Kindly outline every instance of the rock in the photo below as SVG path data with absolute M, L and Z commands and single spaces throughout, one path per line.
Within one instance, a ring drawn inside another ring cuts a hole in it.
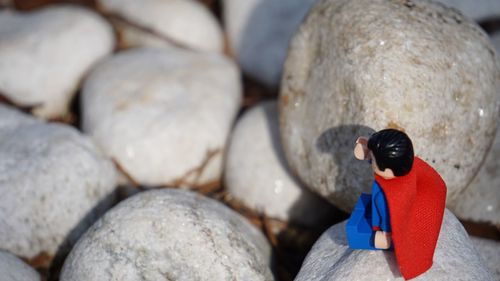
M 90 139 L 82 135 L 68 125 L 44 123 L 0 104 L 0 248 L 27 259 L 43 256 L 51 258 L 57 253 L 63 253 L 97 218 L 102 212 L 112 204 L 112 196 L 116 183 L 114 165 L 100 153 Z
M 33 113 L 39 117 L 48 118 L 57 118 L 67 113 L 69 109 L 69 104 L 82 78 L 93 64 L 112 51 L 114 44 L 114 39 L 112 28 L 101 18 L 89 10 L 75 6 L 58 5 L 49 7 L 29 13 L 21 13 L 10 10 L 0 10 L 0 93 L 18 106 L 33 108 Z
M 478 222 L 488 222 L 496 225 L 500 227 L 500 196 L 499 192 L 500 182 L 500 163 L 498 159 L 500 159 L 500 130 L 498 129 L 493 145 L 488 153 L 485 161 L 474 179 L 460 196 L 457 200 L 457 202 L 453 207 L 453 211 L 457 216 L 461 218 Z M 500 116 L 497 123 L 500 124 Z
M 315 244 L 307 256 L 295 281 L 334 280 L 404 280 L 401 275 L 393 252 L 362 250 L 353 250 L 348 248 L 347 239 L 345 233 L 345 222 L 333 226 L 324 233 Z M 495 280 L 477 253 L 463 227 L 450 211 L 446 210 L 433 261 L 433 266 L 425 273 L 413 279 L 414 281 L 437 280 Z
M 500 17 L 500 2 L 497 0 L 479 0 L 474 1 L 466 0 L 436 0 L 443 4 L 453 8 L 458 9 L 461 13 L 470 18 L 477 21 L 486 20 L 490 20 L 496 17 Z
M 85 234 L 74 248 L 66 260 L 62 270 L 61 281 L 92 280 L 232 280 L 273 280 L 269 267 L 270 248 L 262 234 L 242 217 L 227 207 L 216 201 L 186 190 L 163 189 L 142 192 L 122 202 L 107 213 Z
M 114 19 L 114 22 L 120 34 L 121 43 L 126 47 L 145 46 L 180 46 L 198 50 L 221 52 L 223 48 L 223 38 L 221 29 L 216 19 L 206 7 L 198 1 L 190 0 L 149 0 L 145 1 L 125 0 L 98 0 L 98 3 L 104 11 L 111 14 Z
M 498 92 L 500 88 L 500 72 L 495 63 L 497 56 L 486 34 L 475 24 L 454 11 L 429 1 L 335 0 L 323 0 L 313 7 L 291 43 L 289 54 L 285 64 L 280 101 L 281 137 L 288 162 L 291 168 L 305 184 L 345 210 L 351 210 L 360 193 L 369 191 L 372 175 L 368 164 L 355 160 L 352 151 L 356 138 L 386 128 L 398 128 L 407 132 L 413 142 L 416 154 L 433 166 L 442 176 L 448 187 L 448 202 L 450 207 L 476 173 L 494 136 L 498 109 Z
M 500 280 L 500 267 L 499 269 L 500 261 L 500 242 L 495 241 L 476 237 L 470 237 L 474 247 L 482 258 L 485 263 L 493 274 L 496 280 Z
M 200 186 L 219 181 L 222 170 L 223 153 L 230 129 L 240 104 L 241 96 L 241 85 L 238 71 L 234 64 L 221 55 L 215 54 L 189 52 L 178 49 L 136 49 L 123 52 L 105 61 L 94 70 L 84 84 L 82 97 L 83 129 L 94 138 L 107 154 L 115 160 L 132 181 L 148 186 Z
M 35 270 L 13 255 L 5 251 L 0 250 L 0 275 L 3 281 L 40 281 L 41 277 Z
M 223 2 L 225 27 L 228 33 L 229 42 L 234 53 L 244 72 L 270 86 L 277 87 L 281 78 L 283 63 L 285 59 L 289 42 L 291 38 L 299 26 L 303 18 L 315 0 L 289 0 L 285 1 L 275 0 L 247 0 L 243 1 L 225 0 Z
M 301 186 L 289 172 L 284 158 L 279 138 L 279 130 L 277 106 L 276 101 L 260 103 L 245 113 L 237 123 L 232 135 L 227 157 L 225 169 L 225 185 L 229 194 L 251 209 L 264 213 L 269 217 L 311 226 L 324 220 L 331 212 L 331 207 L 319 197 Z

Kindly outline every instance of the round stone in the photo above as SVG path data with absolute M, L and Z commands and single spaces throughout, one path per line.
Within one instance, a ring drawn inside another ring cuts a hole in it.
M 393 252 L 373 250 L 353 250 L 349 248 L 345 232 L 345 222 L 333 226 L 324 233 L 315 244 L 307 256 L 295 281 L 336 280 L 405 280 L 401 275 Z M 444 280 L 494 280 L 487 267 L 477 253 L 464 228 L 451 212 L 446 209 L 440 234 L 434 255 L 432 267 L 426 272 L 411 280 L 417 281 Z
M 368 165 L 355 160 L 352 151 L 356 138 L 386 128 L 397 128 L 405 131 L 412 139 L 416 154 L 436 169 L 446 182 L 448 189 L 448 202 L 450 207 L 477 172 L 494 137 L 498 107 L 498 93 L 500 89 L 500 72 L 495 62 L 497 55 L 486 34 L 475 24 L 454 10 L 429 1 L 325 0 L 314 5 L 291 43 L 284 71 L 280 101 L 281 133 L 285 154 L 292 169 L 306 185 L 319 193 L 344 210 L 350 210 L 361 192 L 369 191 L 373 174 Z
M 274 280 L 269 267 L 270 259 L 270 248 L 262 234 L 241 216 L 222 204 L 216 201 L 190 191 L 169 189 L 163 189 L 142 192 L 122 202 L 104 215 L 81 239 L 67 258 L 62 270 L 61 281 L 94 280 L 152 281 L 166 280 Z
M 31 108 L 35 115 L 45 118 L 57 118 L 67 113 L 69 109 L 69 104 L 80 83 L 82 78 L 93 64 L 112 51 L 114 44 L 114 36 L 111 26 L 104 20 L 92 11 L 75 6 L 58 5 L 27 13 L 21 13 L 6 9 L 0 12 L 0 93 L 18 106 Z
M 223 153 L 232 123 L 238 110 L 241 99 L 241 89 L 239 73 L 235 65 L 224 56 L 214 53 L 198 53 L 174 49 L 134 49 L 119 54 L 108 59 L 96 67 L 84 84 L 82 96 L 82 110 L 83 130 L 92 136 L 102 148 L 134 182 L 148 186 L 200 186 L 219 181 L 222 171 Z
M 471 236 L 472 243 L 484 262 L 488 267 L 493 274 L 496 280 L 500 280 L 500 267 L 498 266 L 500 263 L 500 242 L 488 239 L 476 237 Z
M 256 79 L 272 87 L 277 87 L 281 77 L 283 64 L 285 60 L 289 42 L 295 32 L 312 4 L 316 1 L 312 0 L 289 0 L 285 1 L 277 0 L 247 0 L 243 1 L 223 0 L 224 16 L 224 21 L 227 32 L 230 45 L 236 57 L 244 72 Z
M 124 47 L 147 46 L 179 46 L 197 50 L 222 52 L 223 46 L 223 37 L 221 29 L 214 15 L 202 4 L 198 1 L 192 0 L 144 0 L 140 1 L 130 0 L 97 0 L 100 8 L 110 15 L 120 35 L 120 42 Z
M 466 16 L 476 21 L 489 20 L 500 17 L 500 1 L 494 0 L 477 0 L 473 1 L 467 0 L 436 0 L 450 7 L 457 9 Z
M 91 141 L 71 127 L 60 124 L 48 124 L 0 104 L 0 247 L 21 257 L 31 259 L 41 255 L 51 257 L 66 251 L 103 211 L 114 203 L 114 191 L 116 184 L 115 169 L 111 161 L 104 157 Z
M 251 209 L 264 213 L 266 216 L 305 225 L 313 225 L 322 221 L 330 214 L 331 207 L 328 203 L 310 191 L 303 188 L 289 171 L 282 150 L 279 137 L 279 127 L 277 105 L 276 101 L 268 101 L 257 105 L 246 112 L 238 121 L 231 137 L 225 168 L 225 186 L 230 195 Z
M 3 281 L 40 281 L 41 279 L 40 275 L 32 268 L 21 260 L 15 256 L 5 251 L 0 250 L 0 275 Z

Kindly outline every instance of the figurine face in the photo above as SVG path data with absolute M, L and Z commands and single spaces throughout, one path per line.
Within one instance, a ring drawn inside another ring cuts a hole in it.
M 368 145 L 368 139 L 364 137 L 359 137 L 356 142 L 355 148 L 354 149 L 354 153 L 355 157 L 359 160 L 372 160 L 371 163 L 372 168 L 374 172 L 375 173 L 380 176 L 386 179 L 390 179 L 395 178 L 395 176 L 392 170 L 388 168 L 387 168 L 383 171 L 380 170 L 377 165 L 376 160 L 373 154 L 368 148 L 367 143 Z

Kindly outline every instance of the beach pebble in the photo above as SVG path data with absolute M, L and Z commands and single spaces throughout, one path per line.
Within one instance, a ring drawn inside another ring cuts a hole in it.
M 238 110 L 241 98 L 241 89 L 239 73 L 235 65 L 222 55 L 211 53 L 199 53 L 173 49 L 135 49 L 123 52 L 105 61 L 96 67 L 84 84 L 82 98 L 83 130 L 92 136 L 103 149 L 121 168 L 131 181 L 148 186 L 191 186 L 196 187 L 220 181 L 223 153 L 232 123 Z
M 88 137 L 83 136 L 73 128 L 62 124 L 49 124 L 35 119 L 6 106 L 0 104 L 0 249 L 5 249 L 18 256 L 30 259 L 40 256 L 53 257 L 56 253 L 65 251 L 97 218 L 101 213 L 113 203 L 113 193 L 116 183 L 115 169 L 112 163 L 102 155 Z
M 0 275 L 3 281 L 40 281 L 41 279 L 39 274 L 32 268 L 21 260 L 15 256 L 5 251 L 0 250 Z
M 283 155 L 279 137 L 279 127 L 277 105 L 275 101 L 268 101 L 257 105 L 246 112 L 237 123 L 233 132 L 230 143 L 225 168 L 225 185 L 230 195 L 252 209 L 263 213 L 267 216 L 285 221 L 290 221 L 309 226 L 319 222 L 327 217 L 331 208 L 328 203 L 307 189 L 302 188 L 300 184 L 289 171 Z
M 459 218 L 480 222 L 488 222 L 496 225 L 500 227 L 500 163 L 500 130 L 497 128 L 497 134 L 490 150 L 485 160 L 478 173 L 463 193 L 459 197 L 453 207 L 453 211 Z M 497 122 L 500 126 L 500 117 Z
M 496 0 L 477 0 L 473 1 L 467 0 L 437 0 L 437 1 L 454 8 L 460 11 L 461 13 L 470 18 L 477 21 L 486 20 L 490 20 L 500 17 L 500 1 Z
M 220 26 L 213 14 L 202 4 L 198 1 L 192 0 L 145 0 L 141 1 L 131 0 L 97 0 L 101 9 L 112 16 L 113 22 L 117 28 L 120 35 L 120 42 L 124 47 L 147 46 L 179 46 L 197 50 L 221 52 L 223 48 L 223 38 Z
M 487 35 L 475 24 L 454 11 L 429 1 L 325 0 L 316 4 L 292 41 L 285 65 L 280 102 L 281 137 L 286 157 L 291 168 L 305 184 L 344 210 L 351 210 L 360 193 L 369 191 L 373 175 L 368 164 L 355 160 L 352 151 L 356 138 L 386 128 L 397 128 L 405 131 L 412 139 L 416 154 L 436 169 L 447 183 L 448 206 L 453 206 L 456 199 L 476 174 L 494 137 L 498 107 L 498 93 L 500 89 L 500 72 L 495 62 L 497 55 Z
M 264 83 L 273 87 L 277 87 L 280 82 L 283 64 L 286 56 L 289 42 L 291 38 L 299 26 L 303 18 L 315 0 L 289 0 L 285 1 L 277 0 L 247 0 L 243 1 L 223 0 L 223 12 L 225 26 L 231 48 L 244 72 Z
M 171 189 L 161 189 L 142 192 L 122 202 L 107 213 L 91 227 L 74 248 L 66 260 L 61 273 L 61 281 L 94 280 L 121 280 L 125 281 L 156 280 L 274 280 L 269 267 L 270 259 L 270 248 L 264 236 L 244 218 L 221 203 L 190 191 Z
M 495 277 L 495 280 L 500 280 L 500 242 L 488 239 L 471 236 L 471 240 L 474 247 L 477 251 L 483 260 Z
M 355 280 L 359 281 L 372 280 L 404 280 L 401 275 L 393 252 L 373 250 L 355 250 L 349 249 L 345 232 L 345 222 L 333 226 L 324 233 L 315 244 L 307 256 L 295 281 L 334 280 Z M 428 271 L 411 280 L 419 281 L 442 280 L 487 280 L 494 281 L 493 277 L 487 266 L 479 256 L 476 251 L 464 228 L 451 212 L 446 209 L 441 230 L 433 260 L 433 265 Z
M 70 102 L 77 89 L 82 78 L 93 64 L 111 52 L 114 45 L 114 37 L 111 26 L 98 15 L 89 10 L 75 6 L 58 5 L 27 13 L 22 13 L 6 9 L 0 11 L 0 94 L 19 106 L 32 108 L 34 114 L 43 118 L 59 118 L 68 112 Z

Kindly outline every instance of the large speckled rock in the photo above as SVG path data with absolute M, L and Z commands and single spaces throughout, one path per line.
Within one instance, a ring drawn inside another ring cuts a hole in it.
M 0 276 L 2 277 L 2 281 L 40 281 L 41 279 L 40 275 L 32 268 L 19 259 L 13 255 L 5 251 L 0 250 Z
M 193 192 L 183 190 L 163 189 L 142 192 L 122 202 L 107 213 L 83 236 L 67 258 L 62 270 L 61 281 L 94 280 L 153 281 L 172 280 L 273 280 L 269 265 L 270 248 L 262 234 L 242 217 L 227 207 L 218 202 Z
M 0 93 L 19 106 L 32 107 L 35 115 L 45 118 L 57 118 L 67 113 L 71 99 L 79 85 L 81 79 L 89 68 L 97 61 L 111 52 L 114 45 L 114 38 L 111 26 L 97 15 L 89 10 L 73 6 L 53 6 L 29 13 L 20 13 L 9 10 L 0 10 Z
M 401 275 L 393 252 L 349 249 L 345 232 L 345 222 L 333 226 L 324 233 L 315 244 L 307 256 L 295 281 L 311 281 L 320 280 L 324 281 L 345 280 L 355 280 L 359 281 L 372 280 L 405 280 Z M 433 265 L 428 271 L 412 280 L 418 281 L 447 280 L 494 281 L 493 277 L 476 251 L 463 227 L 450 211 L 446 209 L 433 261 Z
M 279 83 L 281 77 L 283 64 L 287 51 L 289 42 L 310 7 L 316 0 L 289 0 L 285 1 L 277 0 L 248 0 L 242 1 L 224 0 L 224 21 L 227 32 L 230 45 L 235 55 L 244 72 L 270 86 L 276 87 Z
M 285 154 L 292 169 L 307 185 L 345 210 L 351 209 L 360 193 L 369 189 L 372 176 L 369 166 L 354 159 L 352 151 L 356 138 L 389 127 L 403 129 L 412 139 L 416 154 L 433 166 L 443 177 L 448 187 L 448 202 L 450 206 L 476 173 L 494 137 L 498 107 L 498 93 L 500 89 L 500 73 L 495 63 L 497 56 L 486 34 L 474 23 L 452 10 L 429 1 L 341 0 L 322 0 L 315 5 L 293 40 L 285 66 L 280 99 L 281 131 Z
M 476 237 L 471 236 L 471 240 L 474 247 L 482 258 L 483 260 L 495 277 L 495 280 L 500 280 L 500 242 L 495 241 L 493 240 Z
M 239 73 L 235 65 L 221 54 L 198 53 L 173 49 L 137 49 L 121 53 L 105 61 L 94 70 L 84 84 L 82 98 L 83 128 L 85 132 L 91 135 L 109 156 L 113 158 L 131 179 L 138 183 L 151 186 L 163 185 L 168 186 L 192 185 L 198 186 L 212 183 L 221 179 L 223 152 L 233 120 L 237 112 L 241 98 L 241 89 Z
M 467 0 L 436 0 L 448 6 L 453 7 L 461 11 L 464 15 L 473 19 L 477 21 L 494 19 L 496 17 L 500 17 L 500 1 L 496 0 L 477 0 L 473 1 Z
M 0 104 L 0 248 L 29 259 L 40 255 L 52 257 L 57 253 L 62 253 L 95 221 L 100 214 L 113 203 L 113 193 L 116 183 L 115 169 L 112 163 L 100 153 L 92 141 L 67 125 L 57 124 L 47 124 Z
M 305 225 L 313 225 L 323 220 L 330 214 L 331 208 L 325 201 L 300 185 L 288 170 L 279 139 L 279 131 L 277 105 L 275 101 L 270 101 L 259 104 L 245 113 L 237 123 L 230 142 L 225 169 L 225 185 L 230 195 L 252 209 L 259 211 L 271 217 L 286 221 L 290 221 Z
M 221 29 L 215 18 L 208 9 L 196 0 L 144 0 L 140 1 L 132 0 L 97 0 L 102 10 L 115 16 L 113 21 L 120 34 L 121 44 L 127 47 L 140 46 L 167 46 L 178 45 L 189 48 L 198 50 L 213 51 L 221 52 L 223 48 L 223 38 Z

